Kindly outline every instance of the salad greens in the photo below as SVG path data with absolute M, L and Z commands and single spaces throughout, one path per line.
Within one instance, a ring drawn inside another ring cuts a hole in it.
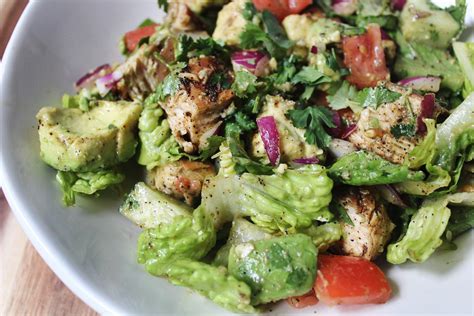
M 136 183 L 123 200 L 119 212 L 142 230 L 138 238 L 137 260 L 148 273 L 197 292 L 225 308 L 241 314 L 265 311 L 265 305 L 285 299 L 297 308 L 320 301 L 327 304 L 382 303 L 388 300 L 392 289 L 381 271 L 368 261 L 383 253 L 390 264 L 426 261 L 438 249 L 455 249 L 454 239 L 474 227 L 474 43 L 460 41 L 469 4 L 464 0 L 442 9 L 428 0 L 306 1 L 235 0 L 171 1 L 158 0 L 157 5 L 168 14 L 159 24 L 148 18 L 120 39 L 120 48 L 126 60 L 116 65 L 105 64 L 87 73 L 75 83 L 76 93 L 63 95 L 61 108 L 43 107 L 37 115 L 41 159 L 55 170 L 65 206 L 75 205 L 77 195 L 94 195 L 132 179 Z M 338 268 L 350 261 L 364 271 L 345 284 L 346 272 Z M 132 163 L 140 166 L 145 174 L 128 175 Z M 338 296 L 331 289 L 347 291 L 347 296 Z M 368 279 L 381 280 L 378 286 L 366 283 Z M 352 287 L 366 289 L 361 297 Z

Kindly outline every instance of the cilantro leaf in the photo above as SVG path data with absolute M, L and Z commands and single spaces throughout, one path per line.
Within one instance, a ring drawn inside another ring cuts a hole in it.
M 288 48 L 288 43 L 284 41 L 280 43 L 274 41 L 270 35 L 258 26 L 252 23 L 247 23 L 243 32 L 239 35 L 240 41 L 240 46 L 245 49 L 250 49 L 264 47 L 272 57 L 279 59 L 285 56 Z M 276 36 L 276 33 L 272 33 L 272 36 Z
M 206 160 L 210 158 L 216 153 L 219 151 L 219 148 L 221 144 L 225 139 L 225 138 L 221 136 L 213 135 L 207 139 L 208 144 L 207 147 L 202 150 L 198 158 L 200 160 Z
M 308 144 L 317 144 L 321 148 L 327 148 L 332 140 L 331 136 L 325 131 L 324 126 L 331 128 L 336 127 L 332 120 L 332 113 L 329 109 L 321 107 L 309 107 L 302 109 L 290 110 L 287 114 L 292 121 L 295 127 L 306 129 L 305 138 Z
M 180 62 L 173 65 L 168 65 L 170 72 L 164 79 L 156 88 L 153 98 L 157 101 L 164 101 L 167 97 L 175 94 L 179 89 L 181 85 L 181 81 L 179 77 L 178 78 L 178 74 L 187 64 Z
M 168 1 L 166 0 L 157 0 L 158 6 L 158 7 L 163 9 L 166 12 L 168 12 Z
M 294 76 L 291 82 L 295 84 L 300 83 L 310 85 L 317 85 L 323 83 L 331 82 L 332 80 L 319 71 L 313 66 L 306 66 Z
M 416 129 L 414 124 L 398 124 L 396 125 L 391 127 L 391 133 L 397 138 L 399 138 L 403 136 L 411 137 L 415 136 L 416 132 Z
M 289 49 L 295 44 L 289 40 L 283 29 L 281 25 L 277 19 L 273 14 L 266 10 L 264 10 L 262 14 L 262 20 L 266 30 L 269 36 L 279 47 Z
M 283 61 L 278 68 L 278 71 L 276 76 L 274 80 L 276 84 L 283 84 L 287 82 L 290 82 L 297 72 L 297 63 L 298 61 L 296 56 L 292 54 L 287 58 L 283 59 Z
M 139 28 L 148 26 L 156 24 L 157 23 L 149 18 L 148 18 L 146 19 L 138 26 Z
M 397 100 L 401 97 L 401 94 L 396 92 L 391 91 L 381 86 L 378 86 L 374 88 L 366 88 L 360 91 L 356 99 L 360 103 L 361 103 L 363 107 L 371 107 L 377 109 L 381 104 L 393 102 Z
M 251 1 L 245 3 L 243 11 L 243 16 L 247 21 L 251 21 L 256 14 L 257 14 L 257 10 L 254 5 Z
M 195 40 L 189 36 L 185 35 L 179 35 L 178 42 L 175 54 L 177 61 L 185 61 L 190 58 L 202 55 L 209 56 L 218 56 L 224 59 L 228 59 L 229 53 L 227 49 L 220 43 L 216 41 L 211 37 L 205 38 L 199 38 Z
M 349 107 L 355 112 L 361 112 L 361 106 L 359 102 L 355 101 L 357 99 L 358 93 L 357 89 L 346 81 L 343 81 L 341 87 L 337 90 L 335 94 L 327 97 L 329 103 L 329 107 L 335 110 L 340 110 Z
M 354 226 L 354 224 L 352 220 L 348 214 L 347 213 L 346 209 L 339 203 L 335 200 L 331 200 L 333 201 L 330 204 L 330 210 L 337 214 L 340 219 L 345 223 L 349 225 Z
M 232 137 L 228 137 L 228 141 L 230 150 L 232 154 L 232 159 L 236 164 L 235 169 L 237 173 L 241 174 L 247 172 L 254 174 L 261 175 L 269 175 L 274 173 L 271 166 L 261 164 L 261 163 L 252 160 L 248 155 L 241 142 L 237 135 L 233 135 Z
M 257 77 L 249 72 L 247 71 L 237 71 L 235 74 L 235 79 L 231 87 L 236 96 L 243 98 L 249 94 L 255 93 L 257 90 Z

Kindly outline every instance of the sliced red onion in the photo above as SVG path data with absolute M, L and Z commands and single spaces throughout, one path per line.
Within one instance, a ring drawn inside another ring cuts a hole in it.
M 293 162 L 299 164 L 316 164 L 320 162 L 320 160 L 316 157 L 309 157 L 307 158 L 302 158 L 294 159 Z
M 421 135 L 423 135 L 427 132 L 427 128 L 425 123 L 423 121 L 424 118 L 431 118 L 433 115 L 434 110 L 435 106 L 435 95 L 431 93 L 425 95 L 421 103 L 420 113 L 417 118 L 417 133 Z
M 265 74 L 268 68 L 269 61 L 269 57 L 264 53 L 260 51 L 252 50 L 246 50 L 244 51 L 239 51 L 232 54 L 231 58 L 234 71 L 239 71 L 244 69 L 252 73 L 257 76 L 261 76 Z
M 117 70 L 100 78 L 96 80 L 96 86 L 101 96 L 105 96 L 110 90 L 114 88 L 117 83 L 118 82 L 122 79 L 123 75 L 120 71 Z
M 332 120 L 335 126 L 334 128 L 328 128 L 328 131 L 330 135 L 336 138 L 340 138 L 343 131 L 342 121 L 341 118 L 340 114 L 336 111 L 333 111 L 333 113 Z
M 341 139 L 347 139 L 351 134 L 357 130 L 357 126 L 356 124 L 352 124 L 348 126 L 342 131 Z
M 405 5 L 407 0 L 391 0 L 391 4 L 393 9 L 395 10 L 402 11 Z
M 111 68 L 109 64 L 104 64 L 100 66 L 99 66 L 92 70 L 87 73 L 78 80 L 76 81 L 75 86 L 76 90 L 80 90 L 84 88 L 88 89 L 92 87 L 94 83 L 95 80 L 99 78 L 99 76 L 103 75 L 110 72 Z
M 380 185 L 376 186 L 381 195 L 386 201 L 390 203 L 404 208 L 408 207 L 398 191 L 392 186 L 390 185 Z
M 343 16 L 349 16 L 356 12 L 356 11 L 358 7 L 358 1 L 356 0 L 332 0 L 332 8 L 336 14 Z
M 257 124 L 262 141 L 263 141 L 266 152 L 271 164 L 275 166 L 279 164 L 280 156 L 280 140 L 279 133 L 277 127 L 276 122 L 273 116 L 265 116 L 257 119 Z
M 357 150 L 357 148 L 351 143 L 347 141 L 341 139 L 335 138 L 333 138 L 330 144 L 328 149 L 331 155 L 335 157 L 335 158 L 339 158 Z
M 318 52 L 318 47 L 316 46 L 312 46 L 310 51 L 312 52 L 310 53 L 317 54 Z
M 381 36 L 382 40 L 392 40 L 392 39 L 388 33 L 382 29 L 380 29 L 381 33 Z
M 441 78 L 437 77 L 428 77 L 416 76 L 418 77 L 414 77 L 406 78 L 400 81 L 399 82 L 400 85 L 407 86 L 412 88 L 418 90 L 433 92 L 438 92 L 440 88 L 441 80 L 442 82 Z

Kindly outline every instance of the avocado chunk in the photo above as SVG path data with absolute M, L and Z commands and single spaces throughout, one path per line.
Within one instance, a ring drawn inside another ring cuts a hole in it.
M 120 208 L 120 213 L 137 225 L 143 228 L 151 228 L 156 227 L 161 224 L 171 224 L 175 216 L 191 216 L 193 209 L 187 205 L 161 192 L 151 189 L 149 186 L 142 182 L 138 182 L 130 193 Z
M 228 269 L 231 274 L 251 287 L 252 291 L 252 305 L 272 302 L 292 296 L 297 296 L 307 293 L 313 286 L 316 274 L 317 262 L 317 249 L 310 237 L 302 234 L 293 235 L 244 243 L 233 246 L 230 251 Z
M 408 0 L 400 16 L 400 25 L 403 36 L 406 40 L 420 43 L 443 49 L 449 47 L 453 38 L 455 38 L 461 29 L 461 23 L 456 21 L 450 13 L 437 7 L 426 0 Z
M 40 110 L 36 117 L 39 124 L 40 156 L 47 164 L 58 170 L 64 171 L 85 172 L 96 171 L 114 166 L 128 160 L 134 155 L 137 144 L 134 133 L 142 107 L 139 103 L 133 103 L 122 101 L 117 102 L 103 101 L 98 101 L 98 105 L 87 112 L 74 108 L 63 108 L 45 107 Z

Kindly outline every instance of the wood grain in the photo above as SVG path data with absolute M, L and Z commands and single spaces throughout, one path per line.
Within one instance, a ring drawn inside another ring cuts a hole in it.
M 54 274 L 45 263 L 28 240 L 13 215 L 0 189 L 0 285 L 0 315 L 10 316 L 25 315 L 67 315 L 92 316 L 97 314 L 72 293 Z

